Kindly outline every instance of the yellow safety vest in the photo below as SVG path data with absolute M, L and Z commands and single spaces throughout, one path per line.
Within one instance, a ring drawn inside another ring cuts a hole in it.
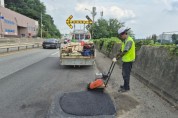
M 122 61 L 125 62 L 133 62 L 135 59 L 135 43 L 133 39 L 129 36 L 128 36 L 127 40 L 124 42 L 122 42 L 122 47 L 121 51 L 123 52 L 126 45 L 128 41 L 132 41 L 132 45 L 130 49 L 131 50 L 127 50 L 129 51 L 122 57 Z

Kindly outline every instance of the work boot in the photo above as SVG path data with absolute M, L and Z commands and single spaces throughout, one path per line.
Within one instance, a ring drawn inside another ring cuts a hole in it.
M 120 88 L 123 89 L 124 89 L 124 85 L 120 85 Z
M 119 92 L 126 92 L 130 90 L 131 89 L 126 89 L 122 88 L 117 91 Z

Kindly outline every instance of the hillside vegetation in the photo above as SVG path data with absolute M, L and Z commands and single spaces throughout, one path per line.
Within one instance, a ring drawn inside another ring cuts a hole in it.
M 50 15 L 46 14 L 46 6 L 41 2 L 39 1 L 41 0 L 5 0 L 5 3 L 6 7 L 10 9 L 26 16 L 38 21 L 40 25 L 41 23 L 41 13 L 42 15 L 42 20 L 43 28 L 42 26 L 43 37 L 49 37 L 47 38 L 54 37 L 61 37 L 61 35 L 59 31 L 56 26 L 55 27 L 54 21 L 52 17 Z M 39 31 L 38 36 L 40 36 L 40 29 Z M 41 26 L 39 25 L 40 27 L 38 28 L 41 29 Z

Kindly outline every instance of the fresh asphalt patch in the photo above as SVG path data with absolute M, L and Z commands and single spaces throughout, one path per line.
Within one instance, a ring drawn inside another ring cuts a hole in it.
M 108 94 L 100 92 L 88 91 L 82 91 L 84 92 L 80 92 L 66 93 L 64 94 L 59 101 L 61 107 L 63 111 L 69 114 L 71 114 L 79 116 L 88 116 L 105 115 L 114 115 L 116 113 L 114 105 Z
M 116 116 L 116 109 L 114 104 L 112 100 L 108 94 L 103 92 L 87 91 L 79 91 L 81 92 L 76 92 L 62 93 L 58 94 L 53 101 L 49 111 L 48 118 L 69 118 L 67 117 L 73 118 L 71 117 L 80 118 L 115 118 Z

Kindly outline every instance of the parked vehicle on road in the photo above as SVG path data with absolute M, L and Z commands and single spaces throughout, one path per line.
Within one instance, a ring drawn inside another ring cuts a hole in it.
M 44 49 L 49 48 L 56 48 L 54 49 L 60 48 L 60 44 L 59 40 L 51 38 L 52 39 L 46 39 L 43 43 L 42 45 Z
M 95 61 L 96 53 L 93 42 L 72 42 L 70 43 L 69 43 L 60 48 L 60 61 L 61 65 L 65 65 L 80 66 L 86 65 L 90 66 L 94 65 Z

